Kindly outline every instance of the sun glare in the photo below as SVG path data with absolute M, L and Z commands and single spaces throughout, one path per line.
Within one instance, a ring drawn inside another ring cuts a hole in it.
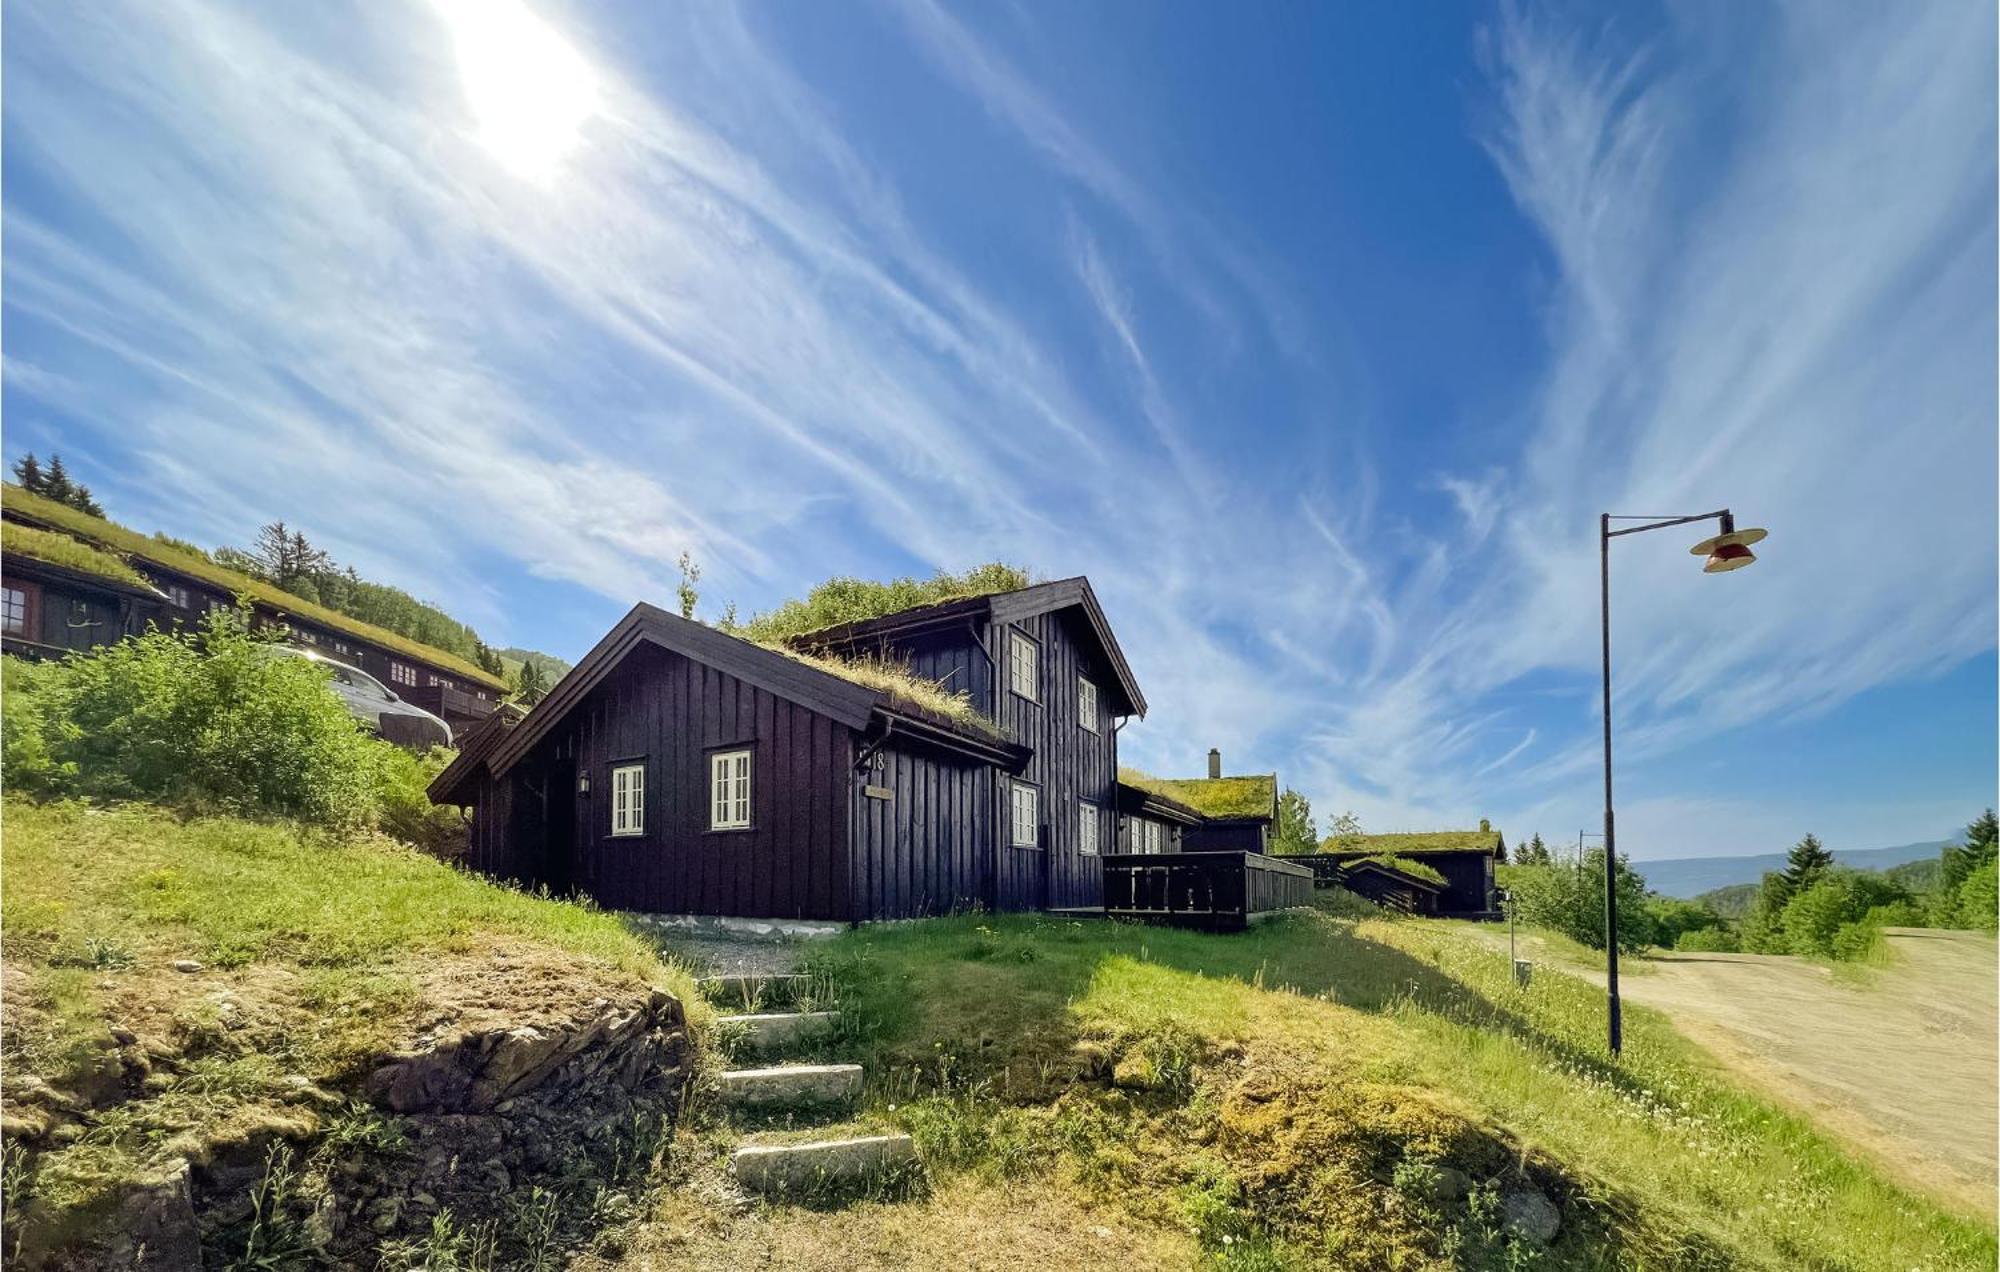
M 591 68 L 582 55 L 555 30 L 518 0 L 433 0 L 450 29 L 463 90 L 478 124 L 478 140 L 504 167 L 521 177 L 540 181 L 552 175 L 577 142 L 581 127 L 598 109 L 598 86 Z

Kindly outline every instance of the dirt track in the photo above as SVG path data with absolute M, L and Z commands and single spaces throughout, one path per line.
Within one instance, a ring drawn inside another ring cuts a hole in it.
M 2000 1073 L 2000 966 L 1992 937 L 1923 929 L 1888 929 L 1894 963 L 1846 982 L 1819 965 L 1787 956 L 1669 953 L 1647 960 L 1643 974 L 1620 977 L 1625 998 L 1666 1011 L 1683 1032 L 1712 1051 L 1727 1068 L 1872 1154 L 1905 1182 L 1991 1218 L 1994 1212 Z

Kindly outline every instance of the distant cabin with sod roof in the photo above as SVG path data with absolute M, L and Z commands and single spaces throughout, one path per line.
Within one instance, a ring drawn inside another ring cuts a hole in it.
M 918 917 L 971 909 L 1101 911 L 1106 861 L 1129 840 L 1131 818 L 1151 818 L 1197 836 L 1213 822 L 1198 804 L 1126 784 L 1117 765 L 1118 726 L 1147 709 L 1144 697 L 1088 580 L 1075 578 L 931 603 L 760 643 L 640 603 L 524 716 L 499 715 L 465 738 L 462 753 L 431 785 L 431 799 L 471 810 L 470 865 L 497 876 L 588 895 L 609 908 L 663 914 L 848 921 Z M 1243 809 L 1230 807 L 1218 822 L 1231 832 Z
M 1385 906 L 1406 912 L 1465 918 L 1495 918 L 1500 914 L 1495 891 L 1495 866 L 1505 860 L 1504 836 L 1483 818 L 1477 830 L 1391 833 L 1328 838 L 1317 855 L 1286 858 L 1310 866 L 1323 885 L 1336 884 Z
M 469 660 L 285 592 L 277 586 L 216 563 L 208 557 L 6 483 L 0 489 L 0 555 L 4 555 L 0 593 L 0 650 L 28 658 L 58 657 L 112 643 L 154 627 L 195 626 L 208 611 L 248 599 L 257 626 L 281 631 L 286 641 L 367 673 L 400 697 L 443 718 L 456 733 L 489 717 L 506 693 L 506 683 Z

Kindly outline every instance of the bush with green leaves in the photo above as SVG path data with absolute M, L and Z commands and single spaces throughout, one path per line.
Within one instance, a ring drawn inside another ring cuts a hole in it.
M 1651 926 L 1651 938 L 1658 947 L 1680 949 L 1701 947 L 1683 945 L 1680 938 L 1694 933 L 1723 928 L 1723 917 L 1703 902 L 1653 895 L 1646 897 L 1645 910 Z
M 1682 930 L 1673 938 L 1672 949 L 1685 952 L 1737 952 L 1740 948 L 1740 943 L 1735 933 L 1725 925 Z
M 212 610 L 196 632 L 154 630 L 56 663 L 7 668 L 4 746 L 0 750 L 8 789 L 41 795 L 144 800 L 200 808 L 281 815 L 314 824 L 349 828 L 377 823 L 387 803 L 410 815 L 408 796 L 417 775 L 394 749 L 369 737 L 328 687 L 326 669 L 305 659 L 275 657 L 241 610 Z
M 1872 946 L 1874 937 L 1853 932 L 1842 938 L 1842 929 L 1849 926 L 1877 931 L 1885 918 L 1915 917 L 1908 895 L 1896 883 L 1877 873 L 1835 867 L 1825 870 L 1811 885 L 1794 895 L 1783 908 L 1779 925 L 1790 953 L 1826 958 L 1855 957 Z
M 1960 883 L 1957 890 L 1957 922 L 1963 926 L 1989 931 L 2000 927 L 2000 869 L 1992 860 L 1972 870 Z
M 1523 923 L 1548 928 L 1594 949 L 1605 947 L 1605 853 L 1601 847 L 1587 850 L 1580 869 L 1573 865 L 1502 866 L 1497 869 L 1497 881 L 1513 896 L 1517 915 Z M 1653 944 L 1653 926 L 1648 911 L 1644 878 L 1632 870 L 1629 861 L 1621 856 L 1617 864 L 1618 938 L 1620 950 L 1639 951 Z

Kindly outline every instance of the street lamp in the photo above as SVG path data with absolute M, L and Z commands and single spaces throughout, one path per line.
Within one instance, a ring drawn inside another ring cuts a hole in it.
M 1737 532 L 1730 510 L 1688 516 L 1657 518 L 1601 514 L 1600 521 L 1604 766 L 1605 920 L 1607 947 L 1608 1030 L 1610 1052 L 1616 1056 L 1623 1046 L 1618 975 L 1616 861 L 1612 775 L 1611 675 L 1610 636 L 1610 547 L 1612 538 L 1709 520 L 1718 520 L 1720 533 L 1693 546 L 1691 554 L 1706 557 L 1703 573 L 1722 573 L 1739 569 L 1755 561 L 1751 546 L 1765 539 L 1768 533 L 1760 527 Z M 1612 521 L 1642 521 L 1647 523 L 1613 530 Z

